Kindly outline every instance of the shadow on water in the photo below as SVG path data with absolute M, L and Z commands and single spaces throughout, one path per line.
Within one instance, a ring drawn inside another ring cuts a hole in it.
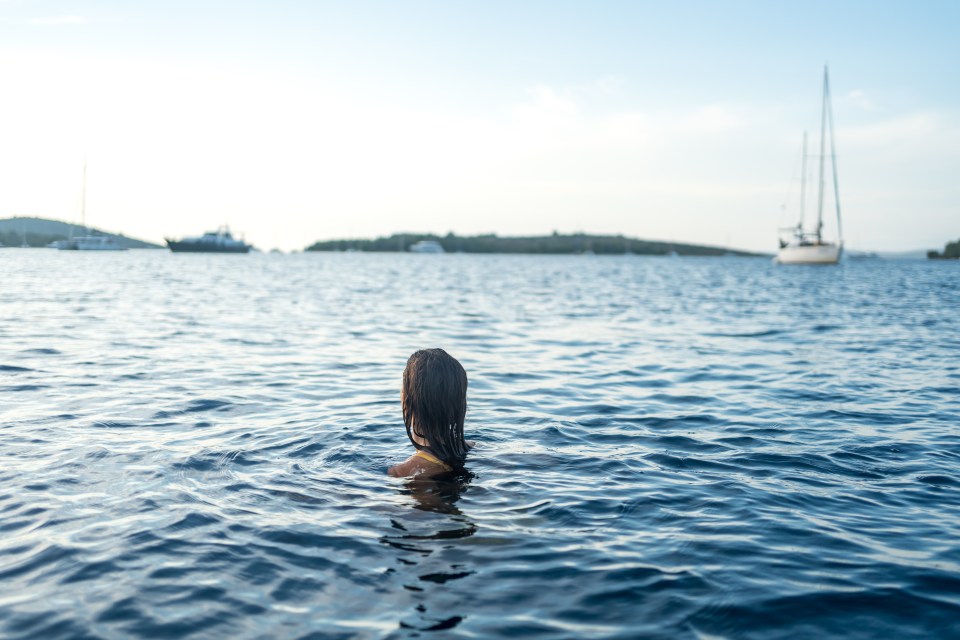
M 401 491 L 401 495 L 408 495 L 416 501 L 414 508 L 426 511 L 455 515 L 462 515 L 459 509 L 455 506 L 475 476 L 468 471 L 464 470 L 458 473 L 437 478 L 417 479 L 408 480 L 405 489 Z
M 465 619 L 464 615 L 454 615 L 453 603 L 447 601 L 444 585 L 474 575 L 466 556 L 456 543 L 477 533 L 477 526 L 456 505 L 474 477 L 469 471 L 455 475 L 441 478 L 407 480 L 399 490 L 400 495 L 411 498 L 413 511 L 408 518 L 390 520 L 391 527 L 397 533 L 381 537 L 380 542 L 398 551 L 397 567 L 387 571 L 401 575 L 402 588 L 408 592 L 413 603 L 413 613 L 399 621 L 400 631 L 415 634 L 420 631 L 442 631 L 455 628 Z

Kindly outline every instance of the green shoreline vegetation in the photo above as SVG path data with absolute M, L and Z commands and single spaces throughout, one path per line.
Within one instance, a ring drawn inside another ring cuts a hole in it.
M 163 248 L 159 245 L 139 240 L 122 235 L 102 231 L 92 227 L 85 228 L 79 225 L 50 219 L 34 217 L 14 217 L 0 220 L 0 246 L 15 247 L 26 246 L 34 248 L 48 247 L 52 242 L 84 235 L 94 235 L 112 237 L 121 247 L 130 248 Z
M 945 246 L 943 252 L 929 251 L 927 254 L 928 259 L 960 259 L 960 239 L 955 242 L 948 242 Z
M 470 236 L 460 236 L 450 233 L 444 236 L 428 234 L 401 233 L 374 239 L 347 239 L 318 241 L 306 248 L 305 251 L 407 252 L 413 244 L 422 241 L 434 241 L 440 244 L 446 253 L 566 254 L 590 253 L 611 255 L 617 254 L 705 256 L 757 256 L 761 254 L 716 247 L 679 243 L 643 240 L 617 235 L 563 234 L 555 232 L 548 236 L 503 237 L 493 234 Z

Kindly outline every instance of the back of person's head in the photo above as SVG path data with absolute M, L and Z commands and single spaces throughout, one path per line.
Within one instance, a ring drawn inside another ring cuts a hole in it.
M 451 466 L 462 467 L 468 449 L 463 432 L 466 408 L 467 375 L 460 363 L 440 348 L 418 350 L 408 360 L 403 373 L 402 392 L 402 409 L 407 434 L 415 448 L 427 451 Z M 424 440 L 426 444 L 418 443 L 414 436 Z

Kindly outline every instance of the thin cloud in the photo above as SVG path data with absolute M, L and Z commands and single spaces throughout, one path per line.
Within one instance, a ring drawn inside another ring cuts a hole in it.
M 733 108 L 720 104 L 709 104 L 690 109 L 668 112 L 662 111 L 650 112 L 619 108 L 605 109 L 596 107 L 604 102 L 598 91 L 599 82 L 588 89 L 580 87 L 558 89 L 542 85 L 530 88 L 528 92 L 529 100 L 515 105 L 510 109 L 515 130 L 507 134 L 507 140 L 515 144 L 522 139 L 538 141 L 551 149 L 577 147 L 596 148 L 648 146 L 657 140 L 663 143 L 665 138 L 675 141 L 677 136 L 687 137 L 704 135 L 719 136 L 744 128 L 746 122 L 743 115 Z
M 744 124 L 743 120 L 736 114 L 730 110 L 720 105 L 708 105 L 687 114 L 682 114 L 675 124 L 679 132 L 692 134 L 701 133 L 719 133 L 741 128 Z
M 57 16 L 34 18 L 29 19 L 25 22 L 32 25 L 39 26 L 73 25 L 86 24 L 90 22 L 87 18 L 75 15 L 61 15 Z
M 853 90 L 848 93 L 845 98 L 848 102 L 862 109 L 871 111 L 876 109 L 875 103 L 861 90 Z
M 845 127 L 839 132 L 845 142 L 867 149 L 920 140 L 929 140 L 940 141 L 955 133 L 956 128 L 935 113 L 931 112 L 917 112 L 877 122 L 856 126 Z

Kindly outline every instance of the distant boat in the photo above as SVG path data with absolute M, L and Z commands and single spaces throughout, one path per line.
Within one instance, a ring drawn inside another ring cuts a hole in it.
M 126 250 L 127 248 L 120 245 L 115 238 L 102 235 L 87 235 L 75 237 L 67 240 L 56 241 L 52 243 L 55 248 L 62 250 L 97 251 Z
M 429 254 L 445 253 L 445 250 L 439 242 L 431 240 L 422 240 L 410 246 L 409 251 L 416 253 L 431 253 Z
M 817 224 L 814 231 L 805 231 L 804 226 L 804 202 L 806 183 L 806 174 L 807 138 L 804 132 L 801 181 L 800 220 L 796 226 L 789 229 L 793 232 L 793 241 L 780 240 L 780 246 L 775 261 L 781 264 L 837 264 L 841 257 L 843 248 L 840 206 L 832 112 L 827 66 L 824 70 L 823 93 L 821 116 L 820 149 Z M 836 243 L 826 242 L 823 237 L 824 176 L 826 155 L 825 144 L 828 123 L 829 125 L 830 152 L 837 222 L 838 239 Z
M 241 240 L 234 239 L 228 228 L 224 226 L 215 231 L 205 233 L 199 237 L 189 237 L 178 240 L 166 238 L 166 242 L 171 251 L 178 252 L 223 253 L 248 253 L 253 246 Z
M 90 234 L 87 229 L 85 221 L 85 205 L 87 165 L 85 161 L 83 173 L 83 183 L 81 201 L 81 223 L 84 230 L 84 235 L 70 238 L 66 240 L 55 241 L 49 246 L 62 250 L 95 251 L 109 251 L 126 250 L 128 247 L 121 246 L 114 237 L 102 235 Z

